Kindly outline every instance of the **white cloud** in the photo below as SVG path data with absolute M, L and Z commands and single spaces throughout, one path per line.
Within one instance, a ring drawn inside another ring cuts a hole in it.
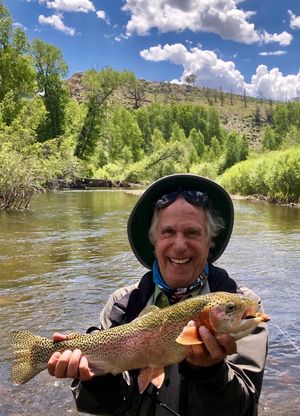
M 279 34 L 276 33 L 272 34 L 269 33 L 264 31 L 261 35 L 261 43 L 267 43 L 265 44 L 277 42 L 278 43 L 282 46 L 286 46 L 290 45 L 291 41 L 292 41 L 293 37 L 292 35 L 285 31 Z
M 105 11 L 103 10 L 98 10 L 96 13 L 97 17 L 103 20 L 109 25 L 110 23 L 109 17 L 107 16 Z
M 259 53 L 260 56 L 280 56 L 285 54 L 288 52 L 281 50 L 277 50 L 279 51 L 262 52 Z
M 190 74 L 195 74 L 197 77 L 196 85 L 209 87 L 218 89 L 221 85 L 224 90 L 230 91 L 231 87 L 235 92 L 242 92 L 244 87 L 244 76 L 235 68 L 235 64 L 231 61 L 224 61 L 218 58 L 215 52 L 207 50 L 203 50 L 197 47 L 188 50 L 183 44 L 176 44 L 170 45 L 166 44 L 164 47 L 160 45 L 141 51 L 140 54 L 144 59 L 154 61 L 156 62 L 168 60 L 177 65 L 182 65 L 184 70 L 179 82 L 183 82 L 186 76 Z
M 268 71 L 268 67 L 264 65 L 259 65 L 256 70 L 256 74 L 252 76 L 251 83 L 252 84 L 248 84 L 247 89 L 250 95 L 255 96 L 261 96 L 275 100 L 281 100 L 281 101 L 294 99 L 296 97 L 300 97 L 300 71 L 295 75 L 288 75 L 284 76 L 279 70 L 278 68 L 274 68 Z
M 300 16 L 296 16 L 291 10 L 288 10 L 288 14 L 290 15 L 290 27 L 295 30 L 296 29 L 300 29 Z
M 57 14 L 52 15 L 47 17 L 41 14 L 38 18 L 39 23 L 42 24 L 51 26 L 57 30 L 58 30 L 66 34 L 71 36 L 75 35 L 75 29 L 70 27 L 66 26 L 63 21 L 62 15 L 58 14 Z
M 266 32 L 260 33 L 249 20 L 256 12 L 250 11 L 245 11 L 236 7 L 242 1 L 234 0 L 156 0 L 126 0 L 123 10 L 131 14 L 130 19 L 127 24 L 127 33 L 130 35 L 134 33 L 144 36 L 149 34 L 151 29 L 156 28 L 161 32 L 180 31 L 186 30 L 210 32 L 220 35 L 223 39 L 234 40 L 241 43 L 250 44 L 257 42 L 265 43 L 274 42 L 278 42 L 282 45 L 288 45 L 292 38 L 287 32 L 276 34 L 270 34 Z
M 169 61 L 174 64 L 183 66 L 183 72 L 181 78 L 171 82 L 183 83 L 186 76 L 192 74 L 197 75 L 196 85 L 204 87 L 218 88 L 221 86 L 224 91 L 231 91 L 242 94 L 245 89 L 247 94 L 254 97 L 258 97 L 262 96 L 267 99 L 280 100 L 292 99 L 296 97 L 300 97 L 300 71 L 295 75 L 290 75 L 284 76 L 277 67 L 269 70 L 267 66 L 261 65 L 257 67 L 255 75 L 252 76 L 251 83 L 246 83 L 243 76 L 232 61 L 225 61 L 218 58 L 215 52 L 198 48 L 192 48 L 189 50 L 182 44 L 167 44 L 163 46 L 159 45 L 144 50 L 140 52 L 141 57 L 147 60 L 156 62 Z
M 50 8 L 60 11 L 67 12 L 82 12 L 86 13 L 95 11 L 95 8 L 92 2 L 93 1 L 87 0 L 42 0 L 39 2 L 46 3 L 47 7 Z

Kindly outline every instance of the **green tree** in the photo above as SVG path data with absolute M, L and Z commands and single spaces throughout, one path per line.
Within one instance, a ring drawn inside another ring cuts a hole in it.
M 177 122 L 175 122 L 172 127 L 171 137 L 170 138 L 170 142 L 176 142 L 184 144 L 188 141 L 187 140 L 184 131 L 179 125 Z
M 125 85 L 125 96 L 130 102 L 133 109 L 137 109 L 141 107 L 145 99 L 145 94 L 144 87 L 142 81 L 138 80 L 133 72 L 128 72 L 128 77 L 127 81 Z
M 65 181 L 72 179 L 76 175 L 77 169 L 77 162 L 72 155 L 72 146 L 69 146 L 68 142 L 57 139 L 47 141 L 43 143 L 37 142 L 37 128 L 47 115 L 42 99 L 39 96 L 34 99 L 25 101 L 20 111 L 9 126 L 0 121 L 0 205 L 0 209 L 11 210 L 18 210 L 27 208 L 33 194 L 40 191 L 61 179 Z M 3 101 L 0 105 L 0 120 L 1 120 Z
M 222 150 L 222 148 L 218 139 L 214 136 L 213 138 L 212 136 L 210 147 L 209 145 L 208 159 L 210 160 L 214 160 L 220 157 Z
M 241 135 L 235 131 L 232 131 L 226 136 L 224 144 L 224 152 L 220 166 L 220 173 L 224 172 L 227 169 L 235 164 L 240 161 L 246 160 L 249 152 L 248 138 L 244 135 Z
M 275 127 L 275 131 L 281 139 L 288 130 L 289 126 L 289 117 L 288 110 L 287 106 L 283 104 L 279 104 L 274 112 L 273 117 Z
M 44 102 L 44 104 L 48 114 L 44 124 L 40 129 L 40 137 L 42 140 L 46 140 L 57 137 L 63 134 L 65 126 L 65 110 L 69 97 L 68 93 L 61 78 L 67 75 L 68 67 L 63 58 L 61 50 L 52 45 L 38 39 L 34 39 L 32 43 L 32 54 L 34 59 L 34 63 L 37 73 L 37 79 L 39 90 Z
M 136 162 L 136 161 L 140 160 L 143 154 L 142 149 L 142 137 L 141 132 L 135 119 L 131 112 L 124 107 L 120 106 L 116 106 L 108 123 L 108 129 L 109 135 L 107 144 L 108 160 L 111 162 L 118 160 L 122 160 L 126 163 Z
M 11 16 L 0 0 L 0 102 L 4 100 L 5 96 L 9 93 L 9 99 L 13 98 L 14 104 L 14 108 L 10 107 L 9 111 L 2 114 L 3 120 L 9 125 L 22 107 L 22 98 L 32 96 L 35 90 L 35 73 L 28 51 L 30 47 L 24 32 L 19 28 L 13 29 Z
M 265 151 L 276 150 L 279 146 L 279 135 L 277 135 L 274 129 L 273 129 L 269 126 L 267 126 L 264 131 L 263 133 L 262 140 L 262 149 Z
M 158 150 L 163 147 L 166 142 L 165 141 L 162 132 L 157 128 L 155 128 L 151 138 L 152 148 L 152 152 L 160 151 Z
M 295 126 L 296 125 L 291 125 L 282 142 L 282 144 L 281 148 L 288 148 L 294 146 L 300 145 L 300 129 Z
M 110 68 L 106 68 L 98 72 L 95 70 L 90 70 L 86 72 L 83 78 L 83 83 L 86 93 L 86 115 L 84 121 L 75 150 L 75 155 L 81 159 L 87 159 L 92 156 L 95 150 L 97 143 L 101 138 L 101 134 L 106 116 L 109 101 L 112 97 L 116 89 L 128 80 L 129 74 L 128 72 L 118 72 Z
M 218 110 L 214 107 L 210 107 L 208 111 L 208 134 L 207 132 L 209 142 L 208 143 L 209 145 L 212 138 L 215 137 L 219 140 L 221 138 L 221 134 L 220 119 Z
M 205 143 L 203 134 L 198 130 L 195 128 L 193 128 L 190 132 L 188 139 L 188 141 L 192 143 L 196 151 L 198 157 L 201 158 L 202 158 L 205 152 Z

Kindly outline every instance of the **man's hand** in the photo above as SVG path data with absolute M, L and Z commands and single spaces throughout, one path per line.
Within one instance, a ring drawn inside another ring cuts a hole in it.
M 51 356 L 48 362 L 48 370 L 49 374 L 58 378 L 75 378 L 83 380 L 81 381 L 86 381 L 92 378 L 95 374 L 89 369 L 87 358 L 81 354 L 83 353 L 78 349 L 73 350 L 75 351 L 67 350 L 62 353 L 56 352 Z M 67 335 L 57 333 L 53 333 L 53 341 L 64 341 L 68 339 Z
M 203 343 L 199 345 L 193 345 L 189 347 L 188 354 L 186 358 L 187 362 L 193 366 L 198 366 L 207 367 L 222 361 L 224 360 L 226 356 L 235 353 L 237 350 L 236 342 L 235 339 L 228 335 L 220 335 L 214 336 L 205 326 L 201 326 L 198 328 L 200 337 Z M 188 326 L 196 325 L 194 321 L 189 321 Z

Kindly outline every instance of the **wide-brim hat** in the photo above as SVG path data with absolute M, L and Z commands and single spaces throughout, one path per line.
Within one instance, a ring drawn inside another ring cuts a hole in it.
M 214 239 L 214 246 L 210 250 L 208 261 L 211 263 L 217 260 L 221 255 L 225 249 L 229 241 L 232 232 L 234 220 L 234 210 L 231 198 L 227 191 L 217 183 L 207 178 L 191 174 L 173 174 L 159 179 L 150 185 L 143 193 L 136 203 L 129 217 L 127 227 L 128 238 L 133 252 L 140 263 L 148 269 L 152 269 L 153 264 L 155 257 L 154 252 L 154 248 L 149 239 L 148 232 L 152 219 L 156 201 L 161 197 L 167 193 L 179 190 L 194 190 L 201 191 L 207 194 L 210 208 L 218 212 L 224 222 L 224 229 Z

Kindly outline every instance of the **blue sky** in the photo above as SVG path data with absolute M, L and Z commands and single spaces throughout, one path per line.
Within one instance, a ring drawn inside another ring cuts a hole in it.
M 196 85 L 243 93 L 245 89 L 248 95 L 279 100 L 290 100 L 300 96 L 300 0 L 82 0 L 2 0 L 12 16 L 15 26 L 23 27 L 29 39 L 39 38 L 60 48 L 69 67 L 69 76 L 76 72 L 92 68 L 99 70 L 107 66 L 117 70 L 132 70 L 138 78 L 155 81 L 183 82 L 186 76 L 192 74 L 196 75 Z

